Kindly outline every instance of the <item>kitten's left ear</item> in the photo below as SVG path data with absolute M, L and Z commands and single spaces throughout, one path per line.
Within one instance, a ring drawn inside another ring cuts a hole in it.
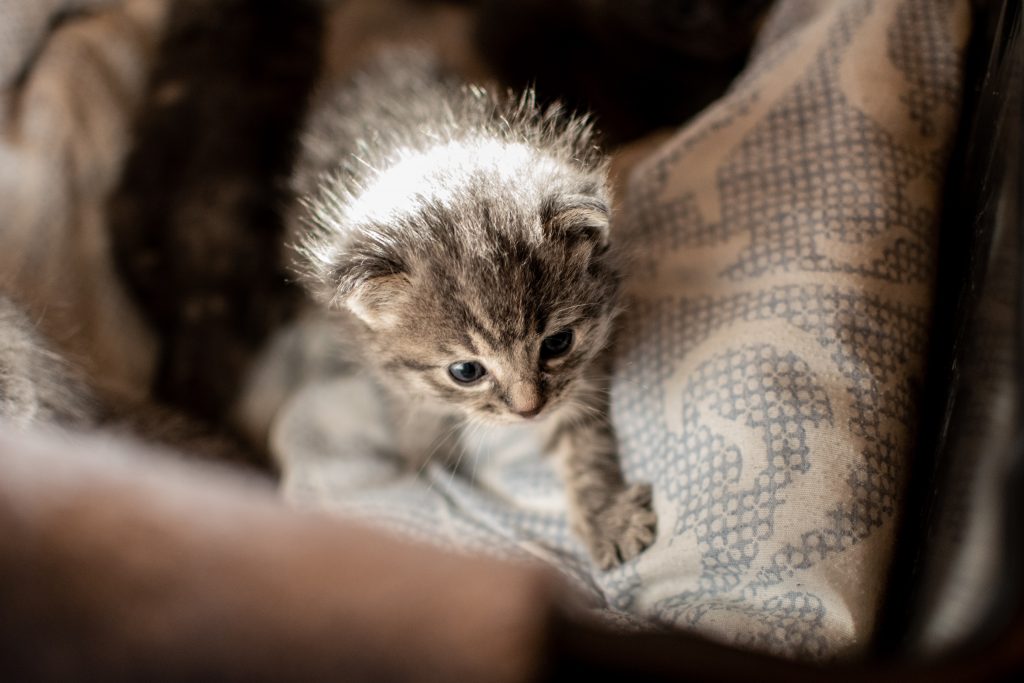
M 546 232 L 553 237 L 566 241 L 572 247 L 577 246 L 588 249 L 590 253 L 603 251 L 608 247 L 610 212 L 608 202 L 601 198 L 589 195 L 560 195 L 548 199 L 542 208 L 542 223 Z

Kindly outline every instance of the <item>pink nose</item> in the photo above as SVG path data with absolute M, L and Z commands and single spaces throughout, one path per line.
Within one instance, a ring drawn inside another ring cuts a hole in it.
M 515 382 L 510 386 L 506 401 L 508 406 L 513 413 L 525 419 L 529 419 L 537 415 L 543 407 L 545 402 L 539 390 L 537 382 L 528 380 L 520 380 Z
M 542 408 L 542 406 L 538 404 L 538 405 L 528 410 L 516 411 L 516 414 L 526 419 L 532 418 L 539 414 Z

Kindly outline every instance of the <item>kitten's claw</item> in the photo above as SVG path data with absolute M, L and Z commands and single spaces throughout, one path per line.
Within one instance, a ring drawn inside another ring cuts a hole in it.
M 655 541 L 657 517 L 651 508 L 652 492 L 650 484 L 637 484 L 618 492 L 611 503 L 590 520 L 585 539 L 595 563 L 603 570 L 607 570 L 633 558 Z

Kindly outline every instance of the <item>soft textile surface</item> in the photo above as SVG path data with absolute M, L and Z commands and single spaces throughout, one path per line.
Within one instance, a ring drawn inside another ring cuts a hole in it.
M 0 291 L 24 304 L 45 334 L 87 371 L 94 384 L 129 395 L 138 395 L 146 388 L 153 361 L 153 342 L 114 276 L 106 231 L 104 203 L 119 174 L 130 139 L 132 113 L 142 93 L 148 62 L 160 31 L 166 0 L 68 0 L 0 0 L 0 244 Z
M 968 0 L 782 0 L 769 21 L 749 67 L 727 96 L 675 135 L 634 171 L 617 220 L 619 238 L 639 247 L 613 387 L 613 411 L 629 479 L 654 482 L 660 537 L 639 559 L 608 573 L 597 572 L 568 529 L 560 486 L 551 466 L 524 434 L 499 432 L 470 435 L 481 455 L 455 475 L 435 464 L 410 474 L 384 455 L 392 446 L 389 417 L 368 383 L 356 376 L 309 383 L 279 414 L 271 435 L 291 500 L 372 519 L 439 544 L 550 562 L 572 578 L 606 615 L 628 614 L 701 632 L 722 640 L 792 656 L 820 658 L 855 652 L 870 636 L 892 545 L 928 326 L 938 196 L 959 102 L 961 52 L 968 33 Z M 315 326 L 283 336 L 259 384 L 299 362 L 306 348 L 324 349 Z

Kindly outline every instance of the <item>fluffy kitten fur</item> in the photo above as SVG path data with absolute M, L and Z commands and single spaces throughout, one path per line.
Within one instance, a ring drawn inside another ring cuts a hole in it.
M 44 424 L 59 424 L 82 427 L 90 425 L 96 420 L 96 406 L 90 390 L 69 364 L 47 345 L 25 313 L 9 299 L 0 294 L 0 421 L 21 428 Z
M 609 343 L 621 284 L 608 237 L 610 199 L 606 163 L 593 144 L 590 124 L 553 108 L 539 111 L 530 91 L 518 99 L 503 99 L 477 87 L 460 85 L 445 77 L 426 54 L 390 51 L 352 81 L 323 89 L 312 109 L 292 185 L 298 197 L 292 225 L 299 248 L 298 268 L 311 295 L 339 314 L 343 335 L 360 353 L 361 359 L 410 411 L 434 409 L 482 422 L 520 424 L 532 419 L 545 433 L 550 452 L 556 452 L 567 489 L 573 526 L 601 568 L 633 558 L 654 540 L 655 521 L 648 484 L 627 485 L 619 467 L 615 434 L 608 416 Z M 572 332 L 571 347 L 558 357 L 541 357 L 542 341 L 567 330 Z M 449 372 L 453 364 L 479 362 L 487 373 L 475 382 L 460 384 Z
M 251 465 L 255 457 L 232 438 L 175 410 L 150 401 L 127 401 L 118 397 L 98 394 L 75 365 L 62 356 L 39 332 L 31 319 L 13 300 L 0 293 L 0 429 L 62 429 L 76 431 L 101 430 L 113 435 L 130 436 L 170 446 L 187 455 Z

